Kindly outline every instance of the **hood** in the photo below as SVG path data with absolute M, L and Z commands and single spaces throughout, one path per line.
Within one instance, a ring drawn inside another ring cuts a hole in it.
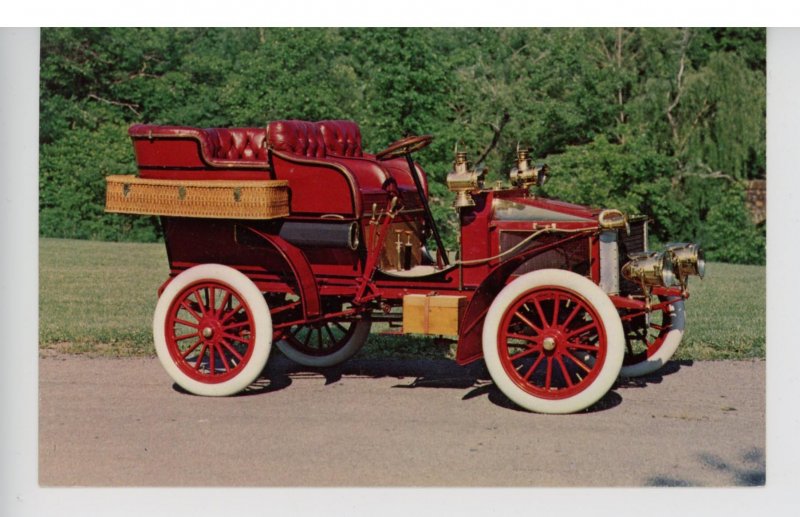
M 493 218 L 500 221 L 582 222 L 589 222 L 596 221 L 601 209 L 592 208 L 556 200 L 537 197 L 504 197 L 494 199 L 492 204 Z

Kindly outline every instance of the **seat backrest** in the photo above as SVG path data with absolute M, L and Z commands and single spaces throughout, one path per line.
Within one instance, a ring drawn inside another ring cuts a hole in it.
M 271 121 L 267 127 L 266 131 L 269 146 L 273 149 L 279 151 L 307 157 L 322 158 L 326 156 L 326 146 L 319 125 L 313 122 L 294 120 Z
M 328 120 L 316 122 L 322 134 L 327 153 L 340 156 L 349 157 L 362 157 L 363 155 L 360 129 L 357 123 L 347 120 Z
M 266 148 L 264 144 L 266 137 L 266 130 L 262 128 L 210 128 L 205 130 L 210 148 L 211 158 L 226 160 L 261 161 L 266 161 Z

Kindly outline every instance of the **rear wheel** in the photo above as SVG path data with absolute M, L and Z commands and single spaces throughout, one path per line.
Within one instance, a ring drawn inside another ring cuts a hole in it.
M 527 410 L 544 413 L 569 413 L 583 410 L 596 402 L 608 392 L 619 374 L 625 350 L 625 341 L 621 322 L 614 305 L 603 291 L 589 280 L 573 272 L 552 269 L 532 272 L 521 276 L 509 284 L 498 294 L 487 313 L 483 331 L 483 351 L 488 370 L 499 389 L 514 402 Z
M 363 347 L 370 333 L 371 321 L 367 318 L 362 319 L 329 321 L 311 325 L 300 325 L 289 328 L 283 335 L 282 339 L 276 342 L 277 347 L 290 359 L 305 366 L 318 367 L 327 367 L 342 363 L 354 355 Z
M 272 342 L 272 324 L 267 304 L 257 286 L 240 272 L 230 267 L 216 264 L 205 264 L 190 268 L 177 276 L 167 285 L 157 303 L 153 326 L 155 348 L 161 364 L 176 383 L 186 390 L 197 395 L 214 396 L 232 395 L 246 388 L 257 378 L 266 364 Z

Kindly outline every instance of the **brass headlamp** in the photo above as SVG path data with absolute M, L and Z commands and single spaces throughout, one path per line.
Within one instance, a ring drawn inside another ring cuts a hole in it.
M 446 179 L 448 189 L 456 194 L 453 207 L 457 209 L 467 207 L 476 206 L 471 194 L 482 188 L 483 176 L 486 170 L 478 171 L 470 171 L 466 152 L 458 151 L 455 158 L 453 171 L 449 173 Z
M 532 185 L 542 186 L 547 181 L 549 170 L 545 164 L 531 166 L 528 149 L 519 149 L 518 147 L 516 166 L 512 168 L 508 175 L 513 186 L 526 188 Z
M 666 246 L 666 250 L 672 255 L 672 260 L 675 266 L 681 285 L 685 288 L 686 281 L 689 275 L 696 275 L 703 279 L 705 272 L 705 265 L 704 252 L 697 244 L 691 243 L 671 243 Z
M 622 275 L 629 280 L 640 284 L 648 300 L 651 287 L 668 287 L 674 285 L 677 279 L 671 253 L 667 252 L 644 252 L 630 255 L 631 260 L 622 267 Z

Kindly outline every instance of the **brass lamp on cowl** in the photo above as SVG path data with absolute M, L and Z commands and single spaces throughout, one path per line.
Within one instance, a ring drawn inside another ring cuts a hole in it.
M 481 189 L 483 182 L 483 177 L 486 171 L 486 168 L 480 172 L 473 170 L 469 170 L 469 163 L 467 160 L 467 153 L 462 151 L 457 151 L 454 163 L 454 169 L 448 175 L 446 180 L 448 189 L 456 194 L 453 205 L 457 210 L 462 208 L 476 206 L 471 194 Z
M 548 177 L 549 170 L 546 164 L 531 165 L 530 160 L 530 151 L 525 148 L 518 148 L 516 164 L 509 173 L 509 178 L 512 185 L 525 188 L 535 185 L 540 187 L 544 185 Z

